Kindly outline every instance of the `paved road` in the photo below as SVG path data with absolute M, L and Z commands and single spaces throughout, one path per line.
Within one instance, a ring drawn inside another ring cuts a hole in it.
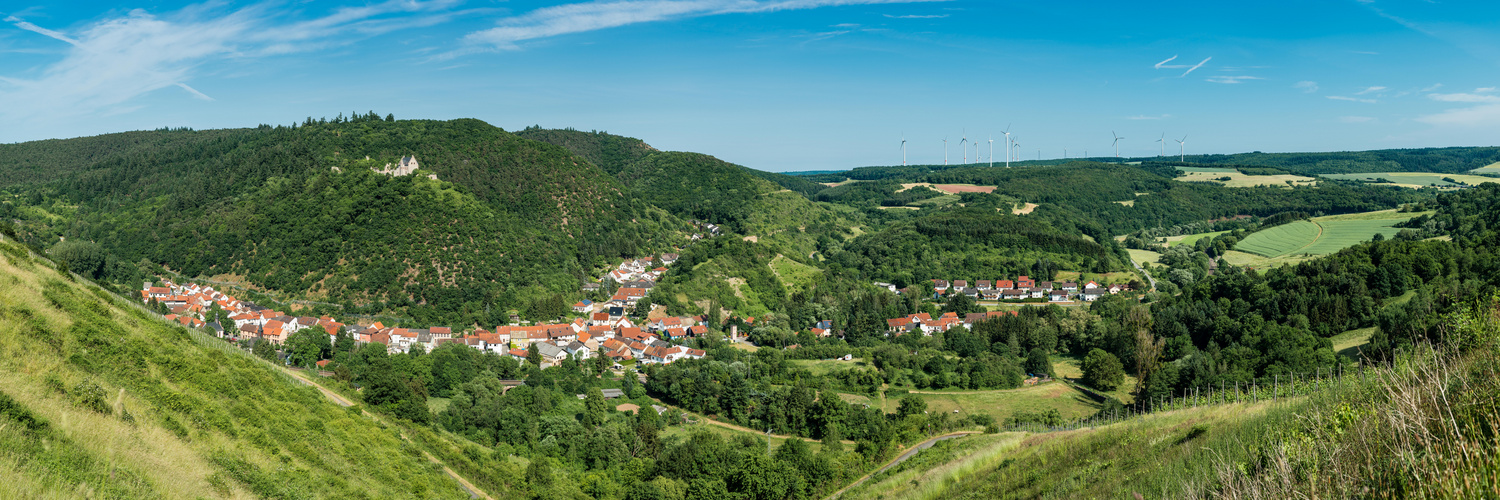
M 1150 284 L 1152 290 L 1156 290 L 1156 283 L 1154 279 L 1150 273 L 1145 270 L 1142 266 L 1131 257 L 1131 262 L 1133 266 L 1145 276 L 1148 280 Z
M 956 438 L 979 433 L 978 431 L 961 431 L 932 438 L 912 447 L 879 469 L 862 477 L 858 480 L 843 488 L 828 497 L 830 499 L 838 498 L 847 490 L 861 484 L 874 475 L 885 471 L 903 462 L 923 450 L 930 448 L 939 441 Z

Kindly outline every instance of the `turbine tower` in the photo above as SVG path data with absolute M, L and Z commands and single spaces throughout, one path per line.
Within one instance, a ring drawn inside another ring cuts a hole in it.
M 966 130 L 965 130 L 962 137 L 960 144 L 962 151 L 962 160 L 964 164 L 967 164 L 967 147 Z
M 1010 146 L 1011 142 L 1011 133 L 1009 132 L 1010 124 L 1008 124 L 1007 127 L 1003 133 L 1005 137 L 1007 157 L 1006 162 L 1006 167 L 1009 168 L 1011 159 L 1011 150 Z
M 904 139 L 904 135 L 903 133 L 901 143 L 901 148 L 903 160 L 902 164 L 903 166 L 907 165 L 906 145 L 907 141 Z
M 947 145 L 948 139 L 944 137 L 943 141 L 944 161 L 944 165 L 948 165 L 948 154 Z
M 1174 140 L 1179 143 L 1180 149 L 1180 157 L 1179 162 L 1185 162 L 1184 157 L 1185 159 L 1185 143 L 1187 136 L 1186 134 L 1181 140 Z
M 1112 145 L 1115 150 L 1115 157 L 1119 159 L 1118 142 L 1124 138 L 1119 136 L 1113 131 L 1111 132 L 1114 137 L 1114 141 Z
M 1160 146 L 1161 149 L 1159 153 L 1159 157 L 1164 156 L 1164 132 L 1157 142 L 1161 145 Z
M 988 141 L 990 147 L 989 164 L 990 167 L 993 167 L 993 143 L 994 141 L 992 135 L 991 135 Z

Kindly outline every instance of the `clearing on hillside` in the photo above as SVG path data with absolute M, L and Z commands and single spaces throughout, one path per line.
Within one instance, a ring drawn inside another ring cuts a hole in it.
M 1391 210 L 1374 212 L 1322 217 L 1280 225 L 1250 234 L 1236 246 L 1235 250 L 1270 258 L 1290 256 L 1316 256 L 1329 254 L 1371 239 L 1377 232 L 1391 238 L 1400 230 L 1393 226 L 1419 214 L 1401 213 Z
M 1486 166 L 1471 170 L 1470 173 L 1485 173 L 1500 174 L 1500 162 L 1496 162 Z
M 1394 185 L 1411 188 L 1432 187 L 1457 187 L 1461 184 L 1476 185 L 1488 182 L 1500 182 L 1500 179 L 1475 175 L 1420 172 L 1380 172 L 1374 173 L 1340 174 L 1322 174 L 1323 177 L 1345 180 L 1357 180 L 1373 182 L 1383 179 Z M 1482 171 L 1495 165 L 1491 165 L 1474 171 Z
M 1177 167 L 1183 174 L 1174 180 L 1189 182 L 1216 182 L 1231 187 L 1279 186 L 1283 187 L 1298 186 L 1311 186 L 1316 185 L 1316 178 L 1289 174 L 1254 176 L 1244 174 L 1235 169 L 1221 168 L 1189 167 Z

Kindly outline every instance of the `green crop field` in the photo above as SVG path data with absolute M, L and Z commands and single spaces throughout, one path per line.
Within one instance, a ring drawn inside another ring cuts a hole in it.
M 1323 217 L 1281 225 L 1253 233 L 1236 245 L 1235 250 L 1270 258 L 1289 256 L 1311 256 L 1326 255 L 1371 239 L 1377 232 L 1389 238 L 1400 230 L 1393 225 L 1419 215 L 1412 213 L 1399 213 L 1392 210 L 1383 211 Z
M 1472 173 L 1487 173 L 1500 174 L 1500 161 L 1480 168 L 1469 171 Z
M 1431 186 L 1442 187 L 1453 187 L 1459 185 L 1443 179 L 1447 178 L 1459 181 L 1465 184 L 1476 185 L 1487 182 L 1500 182 L 1500 179 L 1474 175 L 1419 172 L 1381 172 L 1379 173 L 1333 174 L 1321 174 L 1322 177 L 1345 180 L 1360 180 L 1373 181 L 1377 179 L 1384 179 L 1395 185 L 1414 188 Z M 1496 172 L 1500 170 L 1485 170 L 1495 166 L 1491 165 L 1474 171 Z

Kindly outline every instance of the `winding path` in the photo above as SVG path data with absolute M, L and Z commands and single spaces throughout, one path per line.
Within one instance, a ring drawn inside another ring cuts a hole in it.
M 341 395 L 307 378 L 301 371 L 288 368 L 282 365 L 276 367 L 303 384 L 311 386 L 319 390 L 326 397 L 335 403 L 343 407 L 349 407 L 355 404 Z M 491 496 L 485 493 L 425 450 L 421 450 L 423 454 L 430 462 L 437 464 L 451 477 L 473 498 L 481 498 L 489 500 L 495 500 Z M 361 409 L 362 414 L 378 422 L 381 420 L 379 416 Z M 401 433 L 401 438 L 409 442 L 404 433 Z
M 834 499 L 839 497 L 846 491 L 861 484 L 874 475 L 881 473 L 907 460 L 921 451 L 929 448 L 941 441 L 980 433 L 977 431 L 961 431 L 931 438 L 910 448 L 875 471 L 867 474 L 829 496 L 828 499 Z

